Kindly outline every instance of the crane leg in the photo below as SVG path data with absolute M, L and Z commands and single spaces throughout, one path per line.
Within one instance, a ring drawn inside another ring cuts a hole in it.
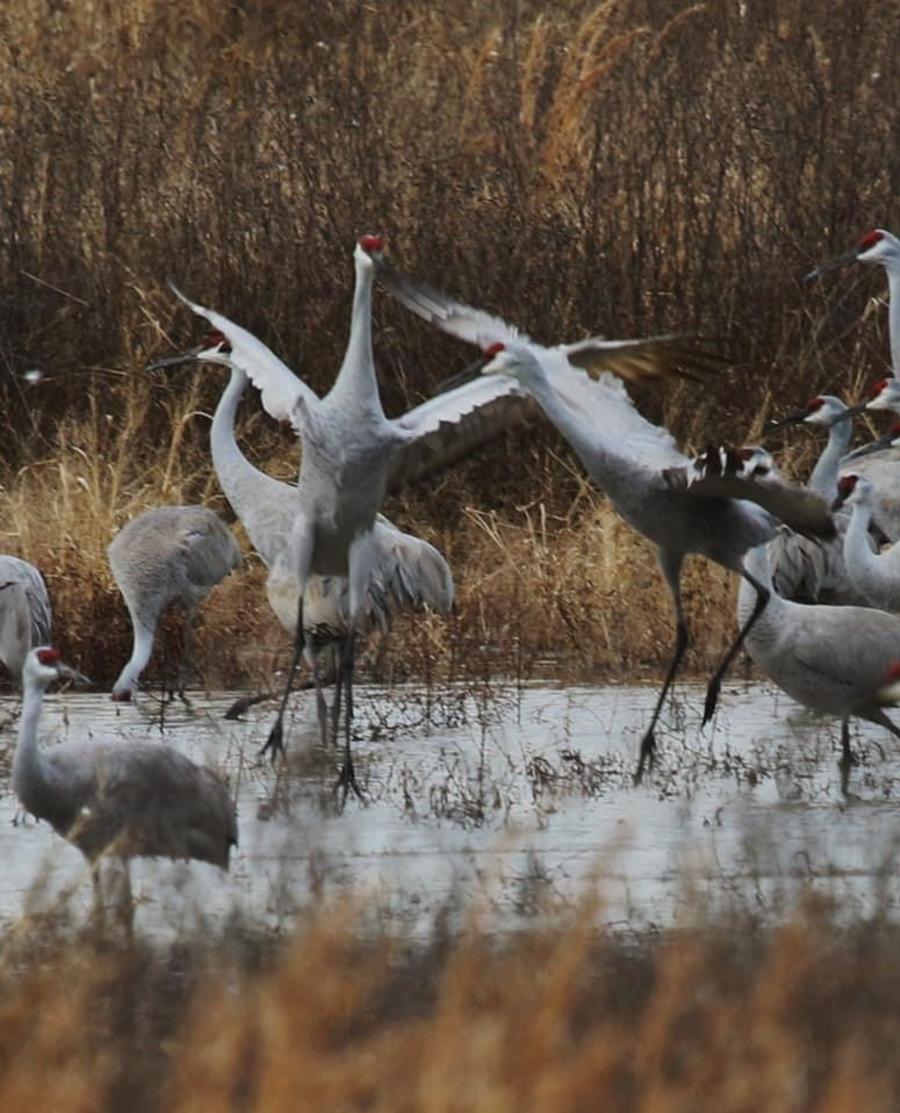
M 848 717 L 843 717 L 841 728 L 841 737 L 842 753 L 838 764 L 841 780 L 841 791 L 843 796 L 847 797 L 849 793 L 848 789 L 850 769 L 857 764 L 857 759 L 850 748 L 849 723 Z
M 293 656 L 283 697 L 274 723 L 266 742 L 260 752 L 260 756 L 269 753 L 273 764 L 279 754 L 284 755 L 283 734 L 283 719 L 288 701 L 293 685 L 295 675 L 304 646 L 303 613 L 303 593 L 301 589 L 298 601 L 298 613 Z
M 677 672 L 689 643 L 688 632 L 684 621 L 681 617 L 677 622 L 675 647 L 668 671 L 654 709 L 650 724 L 641 742 L 639 761 L 634 776 L 634 785 L 640 784 L 645 770 L 655 765 L 655 727 L 670 686 Z
M 771 594 L 770 590 L 743 569 L 740 574 L 754 587 L 757 593 L 757 599 L 752 612 L 728 650 L 725 656 L 708 684 L 701 726 L 705 726 L 714 714 L 722 681 L 727 671 L 741 647 L 747 635 L 766 607 Z
M 344 679 L 342 665 L 345 646 L 342 644 L 335 677 L 335 694 L 331 709 L 330 736 L 331 744 L 337 747 L 339 729 L 341 705 L 343 696 L 343 685 Z
M 345 641 L 341 657 L 340 671 L 343 675 L 346 690 L 345 701 L 345 741 L 344 758 L 335 790 L 342 791 L 342 807 L 345 803 L 350 790 L 362 801 L 364 797 L 356 779 L 352 755 L 351 736 L 353 711 L 352 688 L 355 634 L 352 627 Z
M 193 664 L 193 653 L 195 641 L 194 636 L 194 620 L 196 613 L 196 608 L 192 606 L 187 609 L 184 620 L 183 650 L 178 662 L 177 681 L 177 694 L 183 703 L 190 707 L 190 701 L 185 692 Z
M 646 769 L 655 763 L 655 728 L 670 686 L 677 672 L 688 645 L 688 631 L 684 615 L 681 595 L 680 578 L 684 554 L 665 550 L 658 550 L 658 559 L 660 568 L 670 590 L 676 617 L 676 637 L 673 655 L 648 728 L 641 742 L 639 760 L 633 779 L 635 785 L 640 784 Z

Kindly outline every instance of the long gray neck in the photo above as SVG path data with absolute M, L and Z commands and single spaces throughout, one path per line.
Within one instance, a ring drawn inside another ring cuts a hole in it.
M 152 652 L 154 631 L 147 627 L 132 613 L 133 637 L 133 647 L 131 656 L 123 668 L 113 687 L 113 693 L 127 692 L 132 693 L 136 687 L 141 674 L 146 667 Z
M 878 556 L 873 552 L 869 541 L 868 534 L 873 512 L 872 504 L 868 501 L 857 501 L 852 504 L 850 517 L 844 537 L 843 550 L 846 565 L 851 575 L 860 574 L 864 576 L 867 570 L 877 566 Z
M 14 790 L 24 803 L 29 791 L 39 787 L 45 781 L 45 774 L 42 755 L 38 743 L 38 729 L 44 690 L 33 684 L 26 684 L 19 727 L 18 740 L 13 763 L 12 782 Z
M 852 420 L 849 419 L 830 425 L 827 442 L 817 461 L 808 481 L 808 487 L 830 502 L 836 497 L 840 461 L 847 454 L 853 434 Z
M 270 569 L 286 541 L 295 509 L 297 493 L 295 486 L 277 480 L 258 469 L 243 455 L 235 436 L 235 426 L 238 407 L 248 382 L 245 372 L 239 367 L 229 364 L 231 372 L 230 380 L 216 407 L 210 432 L 211 455 L 218 480 L 232 508 L 244 526 L 254 547 Z
M 371 327 L 372 315 L 372 289 L 374 268 L 371 260 L 356 251 L 354 258 L 356 277 L 349 338 L 344 358 L 337 379 L 326 399 L 327 403 L 335 403 L 351 412 L 363 412 L 381 421 L 385 421 L 375 374 Z
M 522 383 L 539 404 L 547 417 L 562 434 L 578 455 L 582 463 L 591 475 L 604 469 L 604 451 L 591 427 L 577 411 L 566 403 L 549 381 L 542 367 L 536 363 L 534 370 Z
M 896 378 L 900 378 L 900 261 L 891 260 L 891 264 L 887 269 L 889 285 L 889 336 L 893 374 Z

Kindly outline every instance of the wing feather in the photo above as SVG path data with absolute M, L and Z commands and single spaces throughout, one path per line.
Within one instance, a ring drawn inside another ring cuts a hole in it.
M 217 312 L 192 302 L 171 283 L 171 288 L 176 296 L 197 315 L 204 318 L 228 339 L 231 348 L 230 359 L 243 370 L 260 392 L 263 407 L 275 420 L 291 422 L 298 434 L 301 430 L 296 419 L 297 403 L 301 400 L 312 408 L 318 403 L 318 396 L 263 343 L 247 330 Z

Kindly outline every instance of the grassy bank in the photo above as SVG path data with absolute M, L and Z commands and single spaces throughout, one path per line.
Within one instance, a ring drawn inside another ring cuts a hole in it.
M 778 929 L 763 928 L 746 913 L 661 936 L 626 941 L 593 926 L 596 909 L 587 907 L 562 925 L 498 939 L 473 926 L 454 938 L 438 925 L 428 943 L 358 930 L 365 908 L 334 908 L 300 927 L 295 937 L 279 941 L 233 923 L 225 934 L 205 932 L 168 947 L 143 943 L 124 949 L 108 938 L 81 937 L 34 917 L 7 935 L 0 960 L 0 1094 L 7 1109 L 102 1110 L 202 1109 L 446 1111 L 591 1110 L 839 1111 L 851 1105 L 872 1112 L 896 1108 L 900 1087 L 896 1055 L 896 1001 L 900 986 L 897 928 L 882 920 L 841 927 L 827 903 L 817 899 Z
M 207 460 L 205 420 L 221 387 L 218 371 L 155 380 L 141 370 L 149 358 L 196 339 L 195 327 L 165 288 L 165 277 L 253 329 L 321 391 L 340 360 L 350 304 L 350 247 L 361 231 L 385 232 L 397 262 L 477 304 L 493 308 L 542 339 L 696 329 L 722 338 L 737 368 L 702 392 L 685 386 L 643 396 L 640 404 L 690 444 L 754 437 L 765 415 L 825 389 L 854 394 L 886 365 L 882 279 L 868 271 L 808 291 L 798 279 L 811 263 L 873 224 L 896 225 L 900 78 L 894 60 L 900 15 L 862 0 L 686 5 L 677 0 L 544 5 L 516 0 L 490 10 L 469 0 L 365 6 L 341 1 L 305 5 L 129 0 L 116 6 L 24 0 L 0 12 L 0 79 L 10 95 L 0 111 L 0 195 L 6 199 L 0 249 L 0 396 L 7 433 L 0 447 L 0 548 L 34 559 L 49 577 L 65 649 L 106 683 L 128 650 L 126 616 L 109 583 L 103 551 L 115 529 L 136 511 L 158 503 L 202 500 L 224 510 Z M 421 674 L 423 660 L 449 674 L 500 667 L 527 675 L 548 655 L 569 675 L 598 676 L 657 668 L 668 652 L 670 615 L 649 554 L 585 487 L 571 456 L 552 431 L 541 428 L 525 437 L 510 436 L 444 478 L 410 491 L 384 508 L 401 524 L 439 543 L 451 557 L 460 587 L 460 616 L 449 624 L 404 625 L 390 657 L 371 651 L 375 665 Z M 283 644 L 261 597 L 261 568 L 252 565 L 217 591 L 206 608 L 202 665 L 210 684 L 241 681 Z M 375 309 L 377 355 L 388 413 L 416 401 L 470 355 L 380 298 Z M 719 571 L 697 567 L 689 583 L 699 668 L 715 657 L 731 629 L 732 591 Z M 269 425 L 249 399 L 242 433 L 249 456 L 284 478 L 296 472 L 292 438 Z M 254 649 L 230 663 L 215 648 L 238 641 Z M 46 378 L 29 389 L 21 374 L 36 367 Z M 809 438 L 796 456 L 800 472 L 811 454 Z

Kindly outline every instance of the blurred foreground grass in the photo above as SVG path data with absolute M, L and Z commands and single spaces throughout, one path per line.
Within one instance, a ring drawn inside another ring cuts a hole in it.
M 363 930 L 365 906 L 325 908 L 286 939 L 272 938 L 239 923 L 200 932 L 168 947 L 142 942 L 126 948 L 109 938 L 75 933 L 63 922 L 32 916 L 6 932 L 0 964 L 0 1097 L 6 1109 L 99 1110 L 367 1110 L 478 1113 L 593 1110 L 828 1111 L 895 1109 L 900 1101 L 900 1070 L 896 1055 L 900 966 L 897 926 L 880 917 L 848 926 L 826 900 L 809 898 L 782 927 L 764 927 L 747 912 L 643 938 L 622 938 L 595 926 L 599 909 L 591 902 L 556 926 L 496 937 L 474 923 L 455 937 L 439 921 L 428 943 Z

